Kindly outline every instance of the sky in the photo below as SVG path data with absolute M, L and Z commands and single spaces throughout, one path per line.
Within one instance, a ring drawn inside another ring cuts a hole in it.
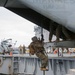
M 0 41 L 2 41 L 2 40 L 11 38 L 13 41 L 13 42 L 17 41 L 16 46 L 23 45 L 28 46 L 30 44 L 31 40 L 31 38 L 35 35 L 34 28 L 35 24 L 31 22 L 16 14 L 2 7 L 0 7 Z

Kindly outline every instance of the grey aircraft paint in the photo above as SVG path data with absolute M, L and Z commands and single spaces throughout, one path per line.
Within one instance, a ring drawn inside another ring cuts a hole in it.
M 10 7 L 25 8 L 25 6 L 27 6 L 34 10 L 47 17 L 50 19 L 51 19 L 56 22 L 63 25 L 64 26 L 70 30 L 70 31 L 75 32 L 75 20 L 74 22 L 75 16 L 75 9 L 74 11 L 75 5 L 75 0 L 0 0 L 0 6 Z

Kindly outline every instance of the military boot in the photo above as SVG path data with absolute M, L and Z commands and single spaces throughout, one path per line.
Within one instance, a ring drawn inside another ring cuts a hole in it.
M 42 68 L 40 70 L 44 71 L 48 71 L 48 69 L 44 67 L 40 67 Z

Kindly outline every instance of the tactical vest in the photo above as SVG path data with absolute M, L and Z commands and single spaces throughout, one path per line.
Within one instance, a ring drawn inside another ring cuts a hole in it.
M 32 45 L 29 45 L 29 52 L 32 56 L 33 55 L 35 54 L 35 50 L 33 49 Z
M 39 41 L 35 41 L 37 42 L 32 42 L 29 47 L 30 51 L 29 51 L 31 55 L 33 55 L 38 52 L 42 52 L 44 49 L 43 44 Z

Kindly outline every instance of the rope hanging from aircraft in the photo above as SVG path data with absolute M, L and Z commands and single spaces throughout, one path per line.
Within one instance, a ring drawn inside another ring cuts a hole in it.
M 9 0 L 6 0 L 4 4 L 4 8 L 5 7 L 8 1 Z
M 1 67 L 3 63 L 3 59 L 4 58 L 0 57 L 0 67 Z

